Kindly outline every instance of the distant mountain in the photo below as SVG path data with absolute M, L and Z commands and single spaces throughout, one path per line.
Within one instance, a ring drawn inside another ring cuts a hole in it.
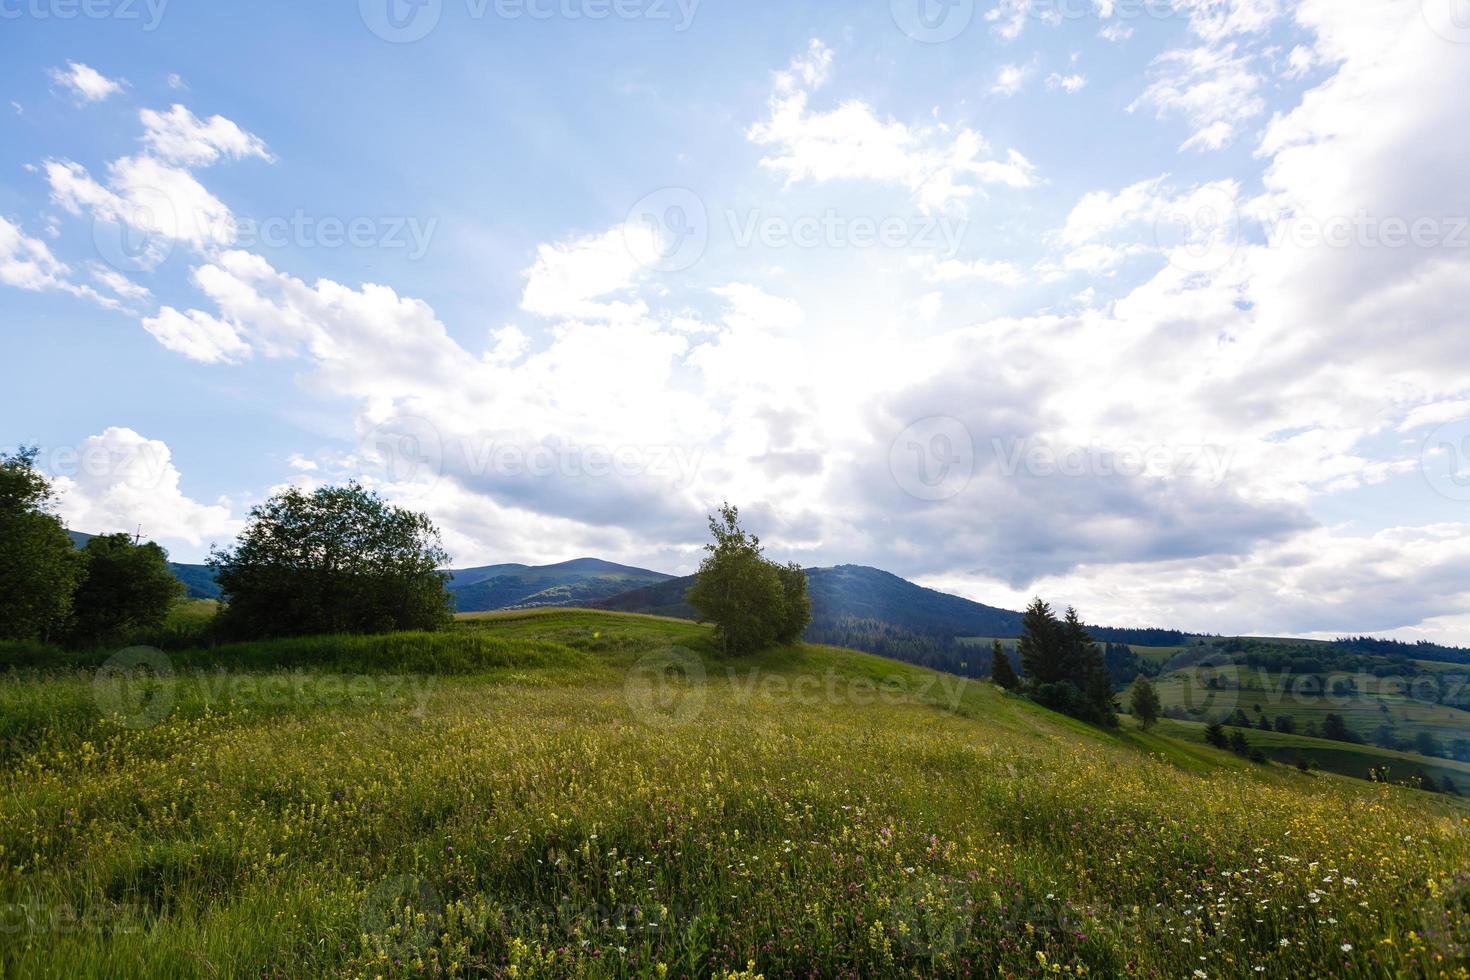
M 917 585 L 885 571 L 865 566 L 845 565 L 827 568 L 806 569 L 815 625 L 830 623 L 847 617 L 879 621 L 917 632 L 955 636 L 1017 636 L 1020 632 L 1021 613 L 993 607 Z M 684 593 L 695 581 L 691 575 L 631 591 L 598 604 L 600 608 L 693 618 L 696 614 L 684 600 Z
M 884 624 L 907 632 L 948 639 L 959 637 L 1015 637 L 1021 634 L 1021 614 L 924 587 L 880 569 L 854 565 L 806 569 L 813 610 L 813 627 L 808 637 L 823 636 L 834 624 L 855 622 Z M 697 614 L 684 600 L 684 593 L 694 582 L 693 575 L 636 589 L 598 603 L 598 608 L 691 618 Z M 1097 640 L 1152 645 L 1182 644 L 1188 635 L 1172 630 L 1124 629 L 1089 626 Z
M 669 580 L 666 574 L 590 558 L 581 558 L 549 566 L 530 566 L 519 564 L 503 564 L 451 571 L 448 586 L 455 596 L 458 612 L 472 612 L 554 606 L 592 605 L 616 595 Z

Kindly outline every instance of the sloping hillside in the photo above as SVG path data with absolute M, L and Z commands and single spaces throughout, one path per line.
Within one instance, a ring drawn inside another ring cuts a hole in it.
M 661 573 L 617 564 L 593 558 L 583 558 L 547 566 L 529 566 L 518 564 L 505 564 L 450 571 L 449 588 L 455 594 L 458 611 L 477 612 L 501 609 L 552 606 L 588 606 L 632 589 L 665 581 L 671 577 Z
M 800 645 L 745 658 L 720 657 L 706 628 L 685 622 L 585 612 L 537 611 L 472 617 L 447 634 L 286 641 L 226 651 L 232 670 L 179 654 L 172 677 L 114 689 L 71 670 L 21 677 L 0 689 L 7 744 L 20 752 L 0 772 L 0 906 L 17 914 L 0 949 L 0 976 L 149 976 L 856 977 L 1463 977 L 1464 935 L 1455 930 L 1470 880 L 1470 820 L 1454 803 L 1415 791 L 1248 763 L 1201 745 L 1133 732 L 1094 731 L 989 686 L 849 651 Z M 49 927 L 54 909 L 85 910 L 102 928 Z

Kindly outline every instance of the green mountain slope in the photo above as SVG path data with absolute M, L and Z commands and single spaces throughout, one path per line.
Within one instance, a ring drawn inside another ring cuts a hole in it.
M 649 570 L 620 565 L 593 558 L 583 558 L 552 565 L 535 567 L 516 564 L 505 564 L 450 571 L 449 588 L 455 594 L 458 611 L 476 612 L 525 607 L 590 605 L 635 588 L 667 581 L 671 576 Z

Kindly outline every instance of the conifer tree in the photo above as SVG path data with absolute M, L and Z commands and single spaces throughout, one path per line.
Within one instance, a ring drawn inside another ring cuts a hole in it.
M 1146 731 L 1157 722 L 1161 712 L 1161 704 L 1156 691 L 1147 678 L 1140 674 L 1135 680 L 1130 700 L 1130 710 Z
M 991 675 L 993 682 L 1005 690 L 1014 690 L 1018 687 L 1020 682 L 1000 641 L 996 638 L 992 645 L 992 652 Z

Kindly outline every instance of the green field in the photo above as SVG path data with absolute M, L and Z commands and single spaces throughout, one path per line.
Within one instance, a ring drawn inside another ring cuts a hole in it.
M 1217 719 L 1241 709 L 1255 723 L 1262 713 L 1273 721 L 1282 714 L 1294 718 L 1299 734 L 1309 722 L 1321 725 L 1328 714 L 1339 714 L 1351 730 L 1368 741 L 1381 725 L 1389 724 L 1408 736 L 1425 730 L 1446 744 L 1470 734 L 1470 712 L 1408 696 L 1401 681 L 1356 676 L 1357 692 L 1337 696 L 1300 677 L 1231 664 L 1223 668 L 1205 667 L 1168 673 L 1153 681 L 1163 705 L 1202 710 L 1202 717 Z M 1205 682 L 1212 673 L 1228 677 L 1228 686 L 1212 690 Z M 1462 673 L 1467 669 L 1451 665 L 1428 665 L 1425 672 Z
M 174 674 L 148 683 L 86 669 L 12 670 L 0 683 L 7 755 L 0 809 L 0 974 L 19 977 L 596 976 L 1466 977 L 1465 903 L 1470 901 L 1470 815 L 1445 797 L 1277 766 L 1254 766 L 1174 731 L 1100 733 L 983 684 L 838 649 L 800 646 L 735 660 L 718 656 L 705 627 L 655 617 L 551 611 L 471 617 L 446 634 L 255 644 L 198 654 L 170 654 Z

